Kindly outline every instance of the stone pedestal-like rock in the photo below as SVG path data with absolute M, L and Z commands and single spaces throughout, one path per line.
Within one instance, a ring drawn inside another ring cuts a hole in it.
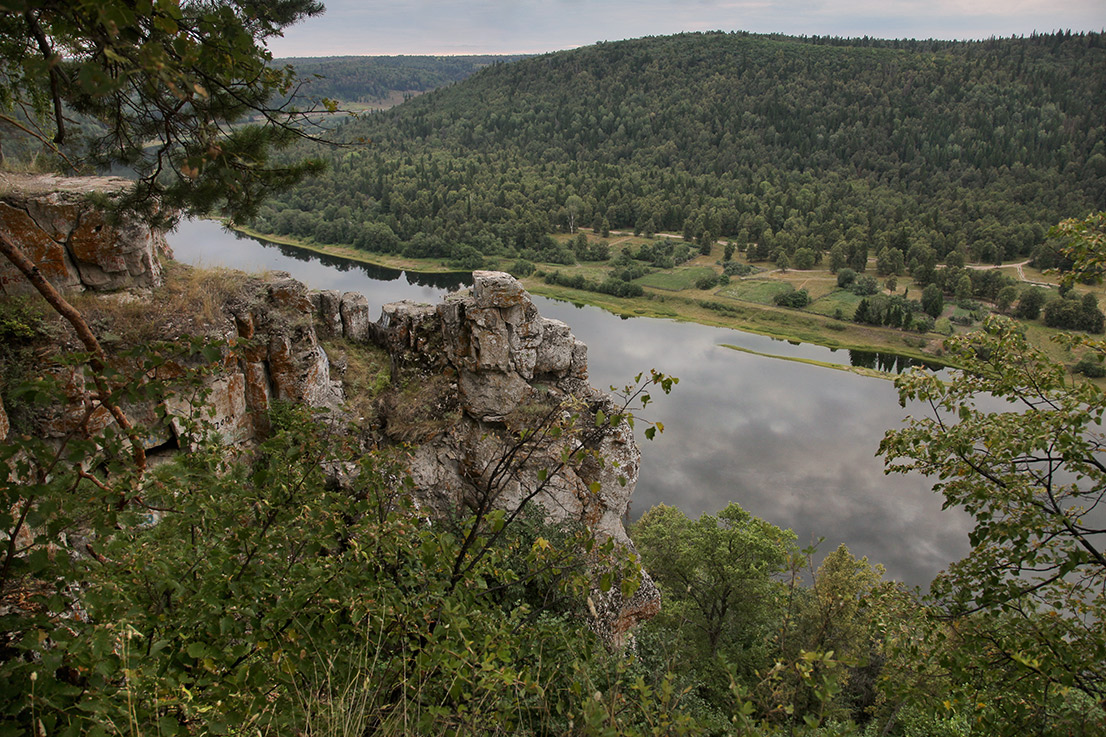
M 613 539 L 621 545 L 633 548 L 622 523 L 637 479 L 640 455 L 628 422 L 596 430 L 596 413 L 601 410 L 607 417 L 619 410 L 609 397 L 587 385 L 587 351 L 563 322 L 542 318 L 520 283 L 507 273 L 476 271 L 470 294 L 452 295 L 436 307 L 406 302 L 384 305 L 378 332 L 400 374 L 399 382 L 428 382 L 434 377 L 455 377 L 456 403 L 442 402 L 446 406 L 459 406 L 462 417 L 440 432 L 430 433 L 411 451 L 411 472 L 420 501 L 439 515 L 463 515 L 486 499 L 499 508 L 513 510 L 524 502 L 541 509 L 549 523 L 583 523 L 600 539 Z M 657 613 L 660 596 L 648 575 L 635 595 L 624 601 L 617 589 L 600 597 L 595 629 L 612 644 L 620 644 L 633 624 Z M 403 395 L 398 390 L 389 405 L 392 410 L 409 415 L 415 410 L 402 407 Z M 578 450 L 582 441 L 586 450 L 578 460 L 564 463 L 566 452 Z M 556 433 L 540 432 L 524 441 L 520 430 L 548 430 L 556 426 Z M 422 401 L 422 394 L 407 392 Z M 396 436 L 397 443 L 410 438 Z
M 366 341 L 369 337 L 370 314 L 368 300 L 364 295 L 353 292 L 345 292 L 339 300 L 340 334 L 349 340 L 356 341 Z

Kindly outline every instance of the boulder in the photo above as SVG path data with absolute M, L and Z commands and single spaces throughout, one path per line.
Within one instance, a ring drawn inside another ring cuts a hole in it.
M 504 422 L 507 416 L 516 410 L 522 402 L 530 396 L 532 390 L 529 384 L 517 374 L 504 372 L 461 370 L 459 377 L 459 388 L 462 408 L 469 416 L 484 422 L 495 423 Z
M 542 321 L 542 339 L 537 348 L 535 364 L 533 371 L 538 376 L 549 375 L 556 378 L 565 377 L 572 366 L 574 349 L 576 341 L 572 335 L 569 326 L 561 321 L 547 318 Z
M 72 290 L 81 288 L 80 275 L 63 244 L 53 239 L 39 228 L 25 211 L 0 200 L 0 227 L 11 239 L 39 268 L 44 276 L 59 290 Z M 7 259 L 0 259 L 0 286 L 5 294 L 29 294 L 35 290 Z
M 527 305 L 532 306 L 530 299 L 519 281 L 509 274 L 503 272 L 485 271 L 478 270 L 473 272 L 473 284 L 472 293 L 477 307 L 493 307 L 500 308 Z
M 315 327 L 319 338 L 343 337 L 345 331 L 341 308 L 342 296 L 339 292 L 332 290 L 324 290 L 322 291 L 313 291 L 309 295 L 315 310 L 316 322 Z M 366 310 L 366 323 L 367 321 L 367 308 Z
M 165 403 L 166 411 L 180 447 L 189 448 L 193 446 L 192 430 L 200 423 L 206 423 L 225 445 L 245 442 L 253 437 L 253 423 L 247 412 L 245 391 L 246 381 L 243 373 L 233 372 L 208 381 L 200 403 L 194 403 L 191 396 L 176 395 L 167 399 Z

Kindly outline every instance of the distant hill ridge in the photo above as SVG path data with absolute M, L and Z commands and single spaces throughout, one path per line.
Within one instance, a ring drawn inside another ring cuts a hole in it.
M 281 58 L 273 61 L 277 65 L 291 64 L 305 83 L 304 94 L 350 102 L 368 102 L 385 99 L 393 92 L 425 92 L 444 85 L 460 81 L 488 65 L 516 60 L 523 57 L 516 55 L 477 55 L 443 56 L 400 55 L 396 56 L 350 56 Z
M 281 197 L 257 222 L 261 230 L 366 248 L 464 260 L 474 254 L 556 260 L 545 234 L 571 223 L 727 237 L 770 253 L 808 247 L 822 253 L 840 242 L 878 249 L 923 244 L 943 255 L 954 249 L 988 260 L 1028 253 L 1056 221 L 1106 207 L 1106 46 L 1102 34 L 1057 34 L 971 42 L 812 38 L 710 32 L 607 43 L 489 66 L 465 80 L 340 128 L 350 148 L 303 148 L 296 152 L 330 159 L 331 172 Z

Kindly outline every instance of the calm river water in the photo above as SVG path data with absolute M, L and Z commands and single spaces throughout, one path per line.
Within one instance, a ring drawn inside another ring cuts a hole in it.
M 638 438 L 644 455 L 632 510 L 635 517 L 657 503 L 677 506 L 690 516 L 717 511 L 733 500 L 752 513 L 796 533 L 802 546 L 824 537 L 818 549 L 825 554 L 844 542 L 854 554 L 884 564 L 890 577 L 924 587 L 937 572 L 966 553 L 970 519 L 958 510 L 944 510 L 924 476 L 883 475 L 883 463 L 874 455 L 885 430 L 900 424 L 908 411 L 900 408 L 892 382 L 842 371 L 740 352 L 722 346 L 735 345 L 762 353 L 850 364 L 850 353 L 806 344 L 796 345 L 748 333 L 648 318 L 623 319 L 596 308 L 536 297 L 534 301 L 542 315 L 564 320 L 589 348 L 590 383 L 601 388 L 625 385 L 636 373 L 654 368 L 681 379 L 671 396 L 656 396 L 646 416 L 663 422 L 666 430 L 651 442 Z M 460 284 L 457 275 L 410 275 L 316 255 L 239 236 L 210 221 L 187 221 L 168 237 L 178 260 L 196 265 L 287 271 L 310 287 L 362 292 L 369 298 L 374 319 L 384 303 L 406 299 L 433 303 Z

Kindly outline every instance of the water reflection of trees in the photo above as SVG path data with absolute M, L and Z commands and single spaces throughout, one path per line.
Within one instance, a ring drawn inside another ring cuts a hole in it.
M 440 272 L 436 273 L 405 271 L 406 277 L 409 284 L 434 288 L 454 292 L 463 287 L 471 286 L 473 282 L 471 272 Z
M 341 272 L 347 272 L 355 268 L 364 273 L 368 278 L 380 281 L 396 281 L 405 275 L 408 284 L 453 292 L 472 284 L 472 272 L 450 272 L 434 273 L 399 270 L 364 262 L 356 261 L 315 251 L 269 241 L 265 239 L 234 232 L 236 238 L 252 240 L 267 248 L 276 248 L 286 257 L 303 262 L 317 262 Z
M 889 373 L 901 373 L 912 367 L 921 367 L 937 372 L 945 367 L 940 364 L 929 362 L 894 353 L 886 352 L 849 349 L 850 361 L 851 366 L 883 371 Z

